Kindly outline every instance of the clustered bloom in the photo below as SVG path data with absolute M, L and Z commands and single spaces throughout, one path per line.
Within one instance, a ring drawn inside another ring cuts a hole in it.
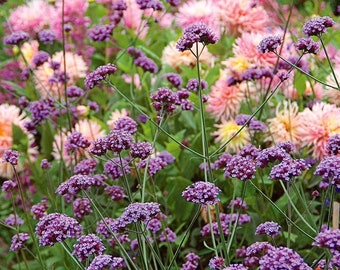
M 6 224 L 8 226 L 19 226 L 23 224 L 24 224 L 24 222 L 18 215 L 14 214 L 11 214 L 5 219 L 4 224 Z
M 44 29 L 38 33 L 38 38 L 42 43 L 47 44 L 53 44 L 54 40 L 58 39 L 54 31 L 53 30 L 45 29 Z
M 191 50 L 192 46 L 196 43 L 202 43 L 203 45 L 214 44 L 218 41 L 218 39 L 214 32 L 206 25 L 202 23 L 198 24 L 194 24 L 185 29 L 183 35 L 179 40 L 177 43 L 176 48 L 180 51 L 182 52 L 187 50 Z
M 12 240 L 11 245 L 9 250 L 12 251 L 19 251 L 27 241 L 30 238 L 28 233 L 18 233 L 12 237 Z
M 226 178 L 233 177 L 237 178 L 243 181 L 249 180 L 253 178 L 256 170 L 255 162 L 249 158 L 238 155 L 234 155 L 226 164 L 225 168 L 225 172 L 224 174 Z
M 209 268 L 211 269 L 218 270 L 222 269 L 223 266 L 225 262 L 224 258 L 215 256 L 215 257 L 210 259 L 209 262 Z
M 168 242 L 172 243 L 176 240 L 177 236 L 171 229 L 167 227 L 167 228 L 164 229 L 161 233 L 159 237 L 160 242 Z
M 332 27 L 335 23 L 332 18 L 328 17 L 329 16 L 325 16 L 323 17 L 319 17 L 313 18 L 306 22 L 304 25 L 302 30 L 306 36 L 318 36 L 324 33 L 326 33 L 327 29 L 327 28 Z
M 261 224 L 256 228 L 255 235 L 264 234 L 265 234 L 271 237 L 275 237 L 281 234 L 280 229 L 281 231 L 281 227 L 278 223 L 274 222 L 266 222 Z
M 79 174 L 88 175 L 92 174 L 95 170 L 98 163 L 95 159 L 87 159 L 80 161 L 74 168 L 74 174 Z
M 167 79 L 174 87 L 179 88 L 182 84 L 182 79 L 180 75 L 176 73 L 170 73 L 166 74 L 166 76 Z
M 320 43 L 318 42 L 313 41 L 311 38 L 299 38 L 297 42 L 295 44 L 296 49 L 299 50 L 303 51 L 303 53 L 309 53 L 316 54 L 319 52 L 320 48 Z
M 235 117 L 235 122 L 239 125 L 241 126 L 246 124 L 247 123 L 249 130 L 259 131 L 263 131 L 266 129 L 266 125 L 261 121 L 257 120 L 257 119 L 255 116 L 251 118 L 251 116 L 249 115 L 244 114 L 240 114 Z
M 94 254 L 97 256 L 102 254 L 105 250 L 105 248 L 102 242 L 99 237 L 93 234 L 87 234 L 89 235 L 84 235 L 77 239 L 78 244 L 73 245 L 74 250 L 72 254 L 76 256 L 80 261 L 84 261 L 85 260 L 89 257 Z
M 31 213 L 33 214 L 33 218 L 36 220 L 38 220 L 44 216 L 46 215 L 46 211 L 48 208 L 47 199 L 45 198 L 43 198 L 40 203 L 38 203 L 32 206 L 31 209 Z
M 270 36 L 265 38 L 259 43 L 258 48 L 259 52 L 262 53 L 274 52 L 281 44 L 282 42 L 282 38 L 279 36 Z
M 338 155 L 340 152 L 340 134 L 334 134 L 333 136 L 329 137 L 329 138 L 325 147 L 325 153 L 329 155 Z
M 29 34 L 23 31 L 18 31 L 6 36 L 5 36 L 4 40 L 4 44 L 9 45 L 17 45 L 29 39 Z
M 36 226 L 35 232 L 39 238 L 39 246 L 53 246 L 57 242 L 61 242 L 68 238 L 75 238 L 80 237 L 82 230 L 82 226 L 74 219 L 64 214 L 56 213 L 52 213 L 41 218 Z
M 199 80 L 197 79 L 189 79 L 187 83 L 186 88 L 187 90 L 195 92 L 199 90 L 200 86 L 201 88 L 202 90 L 206 90 L 208 87 L 208 83 L 206 81 L 202 80 L 200 80 L 200 85 L 199 84 Z
M 103 254 L 95 257 L 91 263 L 86 269 L 87 270 L 92 270 L 105 269 L 106 267 L 110 267 L 110 269 L 114 270 L 120 267 L 123 267 L 124 260 L 120 257 L 113 257 L 110 255 Z
M 130 168 L 127 160 L 124 159 L 120 160 L 120 158 L 112 158 L 111 160 L 107 161 L 104 165 L 104 173 L 105 173 L 115 180 L 120 178 L 118 177 L 122 177 L 124 174 L 126 175 L 130 174 Z
M 111 25 L 97 25 L 99 26 L 95 26 L 89 29 L 87 33 L 89 38 L 93 41 L 96 42 L 108 41 L 110 38 L 112 34 L 113 26 Z
M 325 229 L 320 232 L 315 238 L 315 242 L 312 245 L 317 246 L 329 249 L 332 254 L 334 254 L 339 253 L 340 247 L 340 229 Z
M 317 167 L 314 173 L 316 175 L 318 175 L 322 177 L 322 182 L 320 183 L 320 187 L 325 188 L 326 188 L 330 185 L 334 185 L 336 188 L 340 188 L 340 157 L 338 156 L 325 156 L 321 161 Z
M 68 136 L 66 142 L 64 146 L 67 151 L 70 152 L 75 151 L 79 148 L 83 148 L 84 149 L 89 147 L 90 145 L 90 143 L 87 138 L 84 137 L 81 132 L 78 131 L 74 131 Z
M 142 51 L 133 47 L 129 47 L 127 50 L 128 54 L 134 58 L 134 64 L 137 66 L 141 67 L 144 71 L 152 73 L 157 73 L 158 71 L 158 67 L 156 63 L 150 58 L 145 55 Z
M 3 163 L 7 162 L 14 166 L 18 164 L 19 159 L 19 155 L 20 155 L 18 151 L 10 149 L 6 150 L 5 150 L 3 154 L 2 161 Z
M 210 204 L 215 204 L 219 202 L 220 201 L 218 197 L 218 196 L 221 191 L 221 190 L 212 183 L 209 182 L 199 181 L 191 185 L 186 188 L 182 193 L 182 195 L 187 201 L 199 204 L 207 205 Z
M 199 264 L 198 264 L 200 257 L 194 253 L 188 253 L 185 257 L 186 262 L 184 263 L 180 269 L 181 270 L 188 270 L 197 269 L 197 268 Z
M 133 158 L 138 158 L 142 159 L 142 160 L 147 158 L 152 152 L 153 151 L 152 144 L 148 142 L 134 142 L 131 146 L 130 153 Z
M 112 185 L 114 186 L 109 186 L 105 188 L 105 191 L 107 195 L 111 196 L 112 200 L 114 201 L 118 201 L 122 200 L 125 196 L 124 192 L 124 188 L 120 186 Z
M 91 89 L 100 84 L 102 80 L 106 80 L 104 79 L 109 75 L 114 73 L 117 69 L 117 67 L 113 64 L 110 63 L 102 66 L 100 66 L 92 72 L 87 75 L 84 82 L 85 86 L 87 89 Z
M 85 215 L 90 215 L 88 214 L 92 213 L 91 203 L 89 199 L 87 198 L 78 198 L 73 201 L 73 207 L 74 215 L 78 220 L 82 220 Z

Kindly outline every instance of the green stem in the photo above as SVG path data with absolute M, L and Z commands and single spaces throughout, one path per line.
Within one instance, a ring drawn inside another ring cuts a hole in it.
M 80 268 L 84 270 L 85 268 L 77 259 L 75 256 L 73 256 L 66 244 L 64 242 L 60 242 L 61 245 L 66 252 L 70 257 L 78 266 Z

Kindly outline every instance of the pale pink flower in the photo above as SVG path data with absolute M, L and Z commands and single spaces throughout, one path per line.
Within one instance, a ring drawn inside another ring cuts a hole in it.
M 50 18 L 53 13 L 53 7 L 47 4 L 47 1 L 41 0 L 33 0 L 28 2 L 24 5 L 19 6 L 14 10 L 12 10 L 8 21 L 9 21 L 10 29 L 14 31 L 24 31 L 31 34 L 36 34 L 47 26 L 48 26 L 50 22 Z
M 107 122 L 108 125 L 110 129 L 114 129 L 115 127 L 115 122 L 121 117 L 129 116 L 130 114 L 130 112 L 129 111 L 125 109 L 119 110 L 117 109 L 112 112 L 108 121 Z
M 340 105 L 340 91 L 336 89 L 328 87 L 325 86 L 325 89 L 323 93 L 326 98 L 328 99 L 329 103 Z M 336 87 L 337 86 L 336 82 L 332 73 L 330 73 L 326 78 L 326 83 L 328 84 Z M 339 66 L 335 66 L 335 67 L 334 71 L 338 82 L 340 83 L 340 64 Z
M 251 32 L 252 33 L 243 33 L 240 37 L 236 39 L 235 43 L 233 45 L 233 52 L 235 56 L 241 55 L 246 58 L 249 64 L 249 68 L 259 67 L 268 68 L 273 68 L 277 60 L 277 56 L 272 52 L 266 53 L 262 53 L 258 52 L 258 45 L 264 38 L 268 36 L 268 34 Z
M 261 32 L 270 24 L 270 20 L 265 10 L 262 6 L 258 4 L 254 5 L 254 1 L 250 0 L 214 0 L 216 7 L 218 19 L 220 20 L 221 26 L 223 26 L 228 34 L 235 35 L 239 35 L 244 32 Z
M 299 124 L 298 117 L 298 106 L 296 102 L 283 101 L 283 102 L 278 104 L 276 108 L 275 117 L 267 119 L 267 126 L 269 133 L 267 138 L 265 138 L 265 141 L 272 141 L 276 144 L 283 142 L 289 141 L 293 143 L 297 148 L 300 144 L 301 137 L 298 136 L 297 129 Z
M 137 73 L 135 73 L 133 77 L 133 79 L 130 75 L 126 74 L 123 74 L 122 77 L 125 82 L 131 84 L 129 83 L 133 83 L 135 87 L 139 90 L 141 90 L 142 86 L 140 80 L 139 74 Z
M 311 96 L 318 100 L 321 100 L 323 98 L 324 92 L 321 84 L 317 82 L 312 85 L 311 84 L 309 81 L 306 81 L 306 87 L 304 93 L 305 96 Z M 339 99 L 340 101 L 340 98 Z
M 52 156 L 57 160 L 64 160 L 65 164 L 70 165 L 75 164 L 74 154 L 76 155 L 78 162 L 81 158 L 82 155 L 86 158 L 91 158 L 90 154 L 86 151 L 80 150 L 75 153 L 69 153 L 64 147 L 68 137 L 71 133 L 64 130 L 62 134 L 58 133 L 54 136 L 53 149 Z M 90 142 L 101 137 L 105 136 L 105 132 L 102 128 L 96 121 L 92 120 L 85 119 L 79 121 L 74 127 L 73 131 L 78 131 L 82 133 L 83 137 L 87 138 Z
M 211 92 L 208 99 L 206 109 L 216 120 L 223 119 L 227 120 L 234 117 L 238 114 L 241 104 L 245 97 L 243 86 L 243 84 L 239 84 L 228 86 L 227 78 L 223 77 L 218 79 L 215 83 L 211 88 Z
M 219 129 L 211 134 L 216 137 L 214 141 L 223 144 L 227 142 L 230 139 L 239 131 L 242 126 L 236 124 L 234 120 L 232 119 L 228 121 L 222 119 L 222 123 L 220 124 L 216 124 L 215 127 Z M 241 132 L 232 139 L 226 146 L 225 150 L 229 152 L 236 152 L 238 151 L 244 146 L 250 142 L 250 135 L 249 131 L 247 127 L 244 127 Z
M 29 120 L 24 113 L 21 113 L 19 108 L 13 105 L 5 104 L 1 104 L 0 107 L 0 177 L 7 178 L 12 178 L 14 173 L 12 166 L 8 163 L 2 163 L 2 157 L 5 151 L 12 148 L 14 142 L 13 137 L 18 134 L 12 134 L 12 125 L 16 125 L 17 127 L 21 128 L 22 132 L 26 135 L 28 139 L 26 147 L 28 148 L 26 155 L 30 161 L 34 161 L 38 154 L 37 146 L 34 146 L 34 137 L 25 130 L 24 126 L 24 122 Z M 20 172 L 24 170 L 25 164 L 19 161 L 19 163 L 15 166 L 17 171 Z
M 170 66 L 175 69 L 178 69 L 181 65 L 185 66 L 194 67 L 196 64 L 196 59 L 191 52 L 187 50 L 183 52 L 178 51 L 176 48 L 176 42 L 171 42 L 166 46 L 163 51 L 162 58 L 162 63 L 163 63 Z M 210 67 L 214 64 L 214 59 L 213 55 L 209 52 L 207 48 L 205 47 L 199 59 L 200 63 L 203 63 Z M 201 50 L 203 45 L 200 43 L 198 43 L 199 51 Z
M 51 95 L 54 97 L 58 98 L 59 96 L 64 97 L 64 85 L 62 82 L 50 84 L 50 80 L 54 72 L 51 68 L 49 63 L 47 62 L 37 68 L 34 72 L 35 73 L 34 80 L 37 88 L 42 96 L 45 97 Z M 68 86 L 73 85 L 81 78 L 85 78 L 88 68 L 82 56 L 75 54 L 71 52 L 66 52 L 65 56 L 66 66 L 66 71 L 69 79 L 67 83 Z M 64 63 L 63 52 L 60 51 L 52 56 L 52 61 L 60 63 L 60 71 L 63 72 L 64 70 Z
M 309 150 L 314 158 L 321 159 L 324 155 L 324 149 L 329 138 L 331 136 L 337 133 L 340 133 L 340 108 L 338 108 L 332 104 L 327 104 L 323 102 L 318 102 L 313 105 L 312 109 L 306 108 L 298 114 L 298 120 L 297 135 L 301 141 L 301 147 L 308 147 Z
M 218 21 L 216 19 L 217 13 L 218 11 L 216 5 L 213 0 L 198 0 L 200 1 L 192 0 L 187 1 L 183 1 L 183 4 L 178 8 L 178 12 L 176 15 L 176 23 L 184 29 L 193 24 L 203 23 L 213 30 L 216 35 L 220 37 L 220 29 Z
M 148 29 L 147 23 L 144 21 L 142 19 L 143 12 L 139 7 L 135 0 L 126 0 L 127 8 L 124 12 L 123 15 L 123 21 L 126 27 L 133 30 L 136 34 L 138 34 L 140 38 L 144 38 L 146 36 Z

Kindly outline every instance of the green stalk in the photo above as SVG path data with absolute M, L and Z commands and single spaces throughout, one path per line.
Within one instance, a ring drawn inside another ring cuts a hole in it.
M 71 258 L 78 266 L 80 268 L 83 270 L 86 268 L 78 261 L 78 259 L 74 256 L 73 256 L 68 247 L 64 242 L 60 242 L 61 245 L 66 252 Z

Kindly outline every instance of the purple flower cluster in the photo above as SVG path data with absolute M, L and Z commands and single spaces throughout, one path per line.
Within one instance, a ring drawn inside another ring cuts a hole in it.
M 304 25 L 302 30 L 305 35 L 309 37 L 312 36 L 319 36 L 324 33 L 326 33 L 327 28 L 332 27 L 335 23 L 332 18 L 328 17 L 329 16 L 325 16 L 323 17 L 319 17 L 313 18 L 306 22 Z
M 115 219 L 105 217 L 104 220 L 100 220 L 97 224 L 96 233 L 103 235 L 104 238 L 108 238 L 112 237 L 112 233 L 115 233 L 122 229 L 119 218 Z
M 304 159 L 297 159 L 285 158 L 283 161 L 276 165 L 272 167 L 269 177 L 273 180 L 281 180 L 289 182 L 293 177 L 300 176 L 302 173 L 302 171 L 309 169 L 309 166 Z
M 91 203 L 89 199 L 85 198 L 78 198 L 73 201 L 73 207 L 74 215 L 77 219 L 81 221 L 85 215 L 90 215 L 88 214 L 92 213 Z
M 316 54 L 319 52 L 320 48 L 320 43 L 318 42 L 313 41 L 312 39 L 308 37 L 309 38 L 299 38 L 297 42 L 295 44 L 296 49 L 299 50 L 303 51 L 303 53 L 309 53 Z
M 79 149 L 79 148 L 83 148 L 84 149 L 89 147 L 90 145 L 90 143 L 87 138 L 84 137 L 81 132 L 77 131 L 74 131 L 68 136 L 65 145 L 65 149 L 70 153 Z
M 229 209 L 238 209 L 247 210 L 248 208 L 248 207 L 245 201 L 241 200 L 243 199 L 239 197 L 234 198 L 236 199 L 230 201 L 229 205 L 226 207 Z
M 2 187 L 2 191 L 7 192 L 8 192 L 15 188 L 16 186 L 17 188 L 17 184 L 13 181 L 11 180 L 7 180 L 3 182 Z
M 192 46 L 196 43 L 202 43 L 203 45 L 214 44 L 218 41 L 218 39 L 214 32 L 205 24 L 201 23 L 197 24 L 194 24 L 185 29 L 183 35 L 179 40 L 176 45 L 177 49 L 182 52 L 187 50 L 191 50 Z
M 152 202 L 148 203 L 141 203 L 137 202 L 131 204 L 127 207 L 125 209 L 121 216 L 119 217 L 119 221 L 126 226 L 129 224 L 140 221 L 147 222 L 152 219 L 152 217 L 159 213 L 160 213 L 160 205 L 157 203 Z
M 114 126 L 114 130 L 124 131 L 130 133 L 131 135 L 135 135 L 137 131 L 137 124 L 135 120 L 128 116 L 123 116 L 125 117 L 120 117 L 114 122 L 115 128 Z
M 274 247 L 270 244 L 267 242 L 256 242 L 247 247 L 246 249 L 245 256 L 245 260 L 244 262 L 245 266 L 253 268 L 257 266 L 258 266 L 261 255 L 262 256 L 266 254 L 268 250 L 274 249 L 276 247 Z
M 158 72 L 158 67 L 156 63 L 150 58 L 145 55 L 142 51 L 133 47 L 129 47 L 127 50 L 128 54 L 134 58 L 134 64 L 137 66 L 141 67 L 145 72 L 156 73 Z
M 92 176 L 88 175 L 77 174 L 72 176 L 68 179 L 68 180 L 60 184 L 56 190 L 56 194 L 65 196 L 72 195 L 70 196 L 75 195 L 81 191 L 81 190 L 85 190 L 89 188 L 90 187 L 95 186 L 100 187 L 98 186 L 103 186 L 103 181 L 107 178 L 103 175 L 96 175 Z
M 23 42 L 29 39 L 29 34 L 23 31 L 18 31 L 4 37 L 4 44 L 7 45 L 18 45 Z
M 284 247 L 276 247 L 278 248 L 269 249 L 265 255 L 261 257 L 259 261 L 260 269 L 267 270 L 279 270 L 283 269 L 306 270 L 312 270 L 312 268 L 308 266 L 300 255 L 291 249 Z
M 67 87 L 66 92 L 67 97 L 72 98 L 78 98 L 83 96 L 85 92 L 84 91 L 84 90 L 78 87 L 73 85 L 74 86 L 71 86 Z
M 51 166 L 50 162 L 46 159 L 42 159 L 40 164 L 40 168 L 44 170 L 49 169 Z
M 36 220 L 38 220 L 42 218 L 42 217 L 46 215 L 46 211 L 48 208 L 47 199 L 45 198 L 43 198 L 40 203 L 38 203 L 32 206 L 31 209 L 31 213 L 33 214 L 33 218 Z
M 168 227 L 164 229 L 161 233 L 159 237 L 159 241 L 162 242 L 168 242 L 172 243 L 176 240 L 177 236 L 177 235 Z
M 182 193 L 182 195 L 187 201 L 199 204 L 208 205 L 212 205 L 217 203 L 220 201 L 218 197 L 218 196 L 221 191 L 221 190 L 212 183 L 208 182 L 200 181 L 198 181 L 187 187 Z
M 24 224 L 24 222 L 18 215 L 14 214 L 11 214 L 5 219 L 4 224 L 8 226 L 20 226 Z
M 176 73 L 170 73 L 166 74 L 166 76 L 167 79 L 174 87 L 179 88 L 182 84 L 182 79 L 180 75 Z
M 178 105 L 181 105 L 181 101 L 180 101 L 178 93 L 175 92 L 168 88 L 158 88 L 156 92 L 150 94 L 151 99 L 153 100 L 152 104 L 160 116 L 163 113 L 171 114 L 175 111 Z M 188 94 L 185 98 L 182 95 L 182 100 L 188 97 Z M 182 91 L 181 94 L 183 94 Z
M 152 218 L 148 223 L 147 221 L 147 228 L 146 226 L 147 230 L 148 230 L 155 234 L 156 233 L 161 229 L 162 223 L 160 220 L 161 219 L 156 218 Z
M 340 153 L 340 134 L 336 134 L 332 136 L 328 139 L 325 149 L 325 153 L 328 155 L 336 155 Z
M 266 127 L 265 123 L 264 123 L 261 121 L 257 120 L 257 118 L 255 117 L 251 117 L 251 115 L 244 114 L 240 114 L 236 116 L 235 119 L 236 124 L 241 125 L 241 126 L 247 123 L 248 127 L 250 130 L 259 131 L 265 131 Z M 251 119 L 249 122 L 250 117 Z
M 120 160 L 120 158 L 112 158 L 112 159 L 106 162 L 104 166 L 104 173 L 105 173 L 111 177 L 113 179 L 119 179 L 120 176 L 121 178 L 124 174 L 126 175 L 130 174 L 130 168 L 128 162 L 124 159 Z
M 249 180 L 253 178 L 255 174 L 256 170 L 255 162 L 251 159 L 246 157 L 243 157 L 238 155 L 234 155 L 227 163 L 225 169 L 224 176 L 227 178 L 232 177 L 237 178 L 243 181 Z
M 258 80 L 264 78 L 272 78 L 273 76 L 274 75 L 272 70 L 267 68 L 253 68 L 246 70 L 241 76 L 240 81 L 247 81 Z
M 338 156 L 325 156 L 321 161 L 317 167 L 314 173 L 314 174 L 322 177 L 322 183 L 321 181 L 320 185 L 322 188 L 326 188 L 330 185 L 334 185 L 336 188 L 340 188 L 340 157 Z
M 271 237 L 275 237 L 281 234 L 281 227 L 278 223 L 274 222 L 266 222 L 261 224 L 256 228 L 255 235 L 265 234 Z
M 222 269 L 225 270 L 248 270 L 248 267 L 247 267 L 242 264 L 230 264 L 230 265 Z
M 90 256 L 94 254 L 97 256 L 102 254 L 105 250 L 105 248 L 102 242 L 99 237 L 93 234 L 87 234 L 89 235 L 84 235 L 77 239 L 78 244 L 73 245 L 74 250 L 72 254 L 76 256 L 80 261 L 83 261 L 90 257 Z
M 139 165 L 138 163 L 138 168 L 146 168 L 147 166 L 147 171 L 150 177 L 154 175 L 159 171 L 165 168 L 166 166 L 174 161 L 174 158 L 170 153 L 166 152 L 167 153 L 166 155 L 164 151 L 160 153 L 159 154 L 157 157 L 153 157 L 148 160 L 150 161 L 148 161 L 145 159 L 140 161 Z
M 317 246 L 329 249 L 332 254 L 335 254 L 340 252 L 340 229 L 325 229 L 320 232 L 315 238 L 315 243 L 314 241 L 313 246 Z
M 152 144 L 148 142 L 133 142 L 131 146 L 130 153 L 131 157 L 135 158 L 146 159 L 152 152 L 153 151 Z
M 96 256 L 91 263 L 86 269 L 87 270 L 95 270 L 106 269 L 107 267 L 111 267 L 108 269 L 112 270 L 115 270 L 119 268 L 124 266 L 124 262 L 123 258 L 119 257 L 113 257 L 110 255 L 103 254 L 103 255 Z
M 98 25 L 93 27 L 88 30 L 87 34 L 90 39 L 95 42 L 100 42 L 109 41 L 110 38 L 112 34 L 113 26 L 111 25 Z
M 107 195 L 111 196 L 112 200 L 114 201 L 118 201 L 122 200 L 125 196 L 123 187 L 114 185 L 113 186 L 109 186 L 105 188 L 105 191 Z
M 213 167 L 216 169 L 223 169 L 225 168 L 227 163 L 231 160 L 232 156 L 231 154 L 224 153 L 214 162 Z
M 201 90 L 206 90 L 208 87 L 208 83 L 206 81 L 202 80 L 200 81 L 200 85 L 199 87 L 199 83 L 198 79 L 194 78 L 196 79 L 189 79 L 186 86 L 186 89 L 193 92 L 197 92 L 199 89 L 200 86 L 201 88 Z
M 209 262 L 209 268 L 215 270 L 221 270 L 225 262 L 224 258 L 215 256 L 215 257 L 210 259 Z
M 9 163 L 14 166 L 18 164 L 19 158 L 20 155 L 18 151 L 10 149 L 8 149 L 4 151 L 2 159 L 2 163 Z
M 98 163 L 95 159 L 87 159 L 79 162 L 74 168 L 74 174 L 91 175 L 95 170 Z
M 56 213 L 52 213 L 41 218 L 36 226 L 35 230 L 36 234 L 39 238 L 39 246 L 53 246 L 57 242 L 61 242 L 68 238 L 75 238 L 80 237 L 82 230 L 82 226 L 74 219 L 64 214 Z
M 112 151 L 116 153 L 120 153 L 123 150 L 129 149 L 133 141 L 133 139 L 131 133 L 123 130 L 111 130 L 111 132 L 105 137 L 106 145 L 106 149 Z
M 274 52 L 282 43 L 282 37 L 278 36 L 270 36 L 265 38 L 259 43 L 258 47 L 258 51 L 261 53 L 263 53 Z
M 274 162 L 277 161 L 281 162 L 282 161 L 285 159 L 289 159 L 290 157 L 289 153 L 283 148 L 278 146 L 274 146 L 274 147 L 267 148 L 262 150 L 258 155 L 256 159 L 256 167 L 263 168 L 267 167 L 269 164 Z
M 200 257 L 194 253 L 188 253 L 185 258 L 186 262 L 184 263 L 180 269 L 181 270 L 196 270 L 199 265 L 199 261 Z
M 36 127 L 40 125 L 44 120 L 49 118 L 50 116 L 54 114 L 56 110 L 55 106 L 55 102 L 51 99 L 49 98 L 45 98 L 47 99 L 39 99 L 41 100 L 31 102 L 29 106 L 28 105 L 28 109 L 31 113 L 31 121 L 29 122 L 25 122 L 24 125 L 27 130 L 33 134 L 37 133 L 36 132 Z
M 87 75 L 84 82 L 85 86 L 87 89 L 91 89 L 100 84 L 102 80 L 105 80 L 106 76 L 107 76 L 114 73 L 117 69 L 117 67 L 113 64 L 110 63 L 105 65 L 100 66 L 92 72 Z
M 57 37 L 54 31 L 52 30 L 47 29 L 43 29 L 38 33 L 38 37 L 39 41 L 40 41 L 44 44 L 53 44 L 53 43 L 57 38 Z
M 30 238 L 28 233 L 18 233 L 12 237 L 11 245 L 9 250 L 12 251 L 19 251 L 27 241 Z
M 142 10 L 151 8 L 152 9 L 155 11 L 160 11 L 164 10 L 164 6 L 163 6 L 162 2 L 161 2 L 157 0 L 136 0 L 136 2 L 139 6 L 140 10 L 141 8 Z
M 48 53 L 44 51 L 38 51 L 34 56 L 32 60 L 32 62 L 35 66 L 36 67 L 40 66 L 49 60 L 50 56 L 49 53 Z

